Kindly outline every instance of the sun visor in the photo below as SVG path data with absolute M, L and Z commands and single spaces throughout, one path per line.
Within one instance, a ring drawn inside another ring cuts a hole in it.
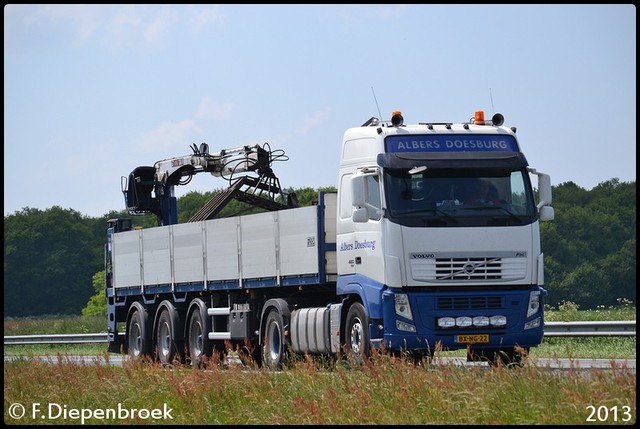
M 438 152 L 434 153 L 426 152 L 419 152 L 415 153 L 380 153 L 377 157 L 377 163 L 380 167 L 396 169 L 409 169 L 419 165 L 423 165 L 429 168 L 442 169 L 502 168 L 515 170 L 527 167 L 528 163 L 524 155 L 520 152 Z

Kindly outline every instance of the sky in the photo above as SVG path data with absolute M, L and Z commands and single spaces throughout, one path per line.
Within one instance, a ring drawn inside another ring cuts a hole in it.
M 369 4 L 229 5 L 4 5 L 4 216 L 29 208 L 44 210 L 56 206 L 96 218 L 126 207 L 121 183 L 137 166 L 152 166 L 156 161 L 191 154 L 193 144 L 207 143 L 212 153 L 226 149 L 267 144 L 273 150 L 283 150 L 289 160 L 271 165 L 283 188 L 337 186 L 341 139 L 347 128 L 360 126 L 372 116 L 390 120 L 392 110 L 401 110 L 406 122 L 467 122 L 477 110 L 505 115 L 505 126 L 517 126 L 517 136 L 530 166 L 550 175 L 554 186 L 570 181 L 588 190 L 607 180 L 636 181 L 636 10 L 634 4 L 572 5 Z M 226 188 L 226 180 L 204 173 L 196 175 L 189 185 L 175 187 L 177 198 L 191 191 L 206 192 Z

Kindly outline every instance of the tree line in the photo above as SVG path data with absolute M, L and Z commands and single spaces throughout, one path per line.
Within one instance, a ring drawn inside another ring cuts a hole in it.
M 565 301 L 575 302 L 582 309 L 616 306 L 622 299 L 636 303 L 636 203 L 635 182 L 621 182 L 615 178 L 599 184 L 591 190 L 584 189 L 570 181 L 553 187 L 554 222 L 541 222 L 541 238 L 545 264 L 545 286 L 548 290 L 547 305 L 556 306 Z M 89 313 L 104 308 L 104 250 L 107 220 L 120 217 L 132 217 L 125 211 L 112 211 L 99 218 L 85 216 L 74 210 L 55 206 L 45 210 L 26 208 L 4 217 L 4 316 L 9 317 Z M 187 221 L 220 190 L 208 192 L 190 192 L 178 198 L 179 222 Z M 317 197 L 318 191 L 336 191 L 331 187 L 315 189 L 308 188 L 285 189 L 290 193 L 295 193 L 301 206 L 310 205 Z M 261 211 L 234 199 L 217 217 L 222 217 Z M 148 227 L 158 225 L 154 215 L 133 216 L 134 226 Z

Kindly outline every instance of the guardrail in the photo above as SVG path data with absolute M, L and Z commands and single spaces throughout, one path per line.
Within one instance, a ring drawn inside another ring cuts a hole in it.
M 544 337 L 597 336 L 636 336 L 636 320 L 632 321 L 584 321 L 562 322 L 546 322 L 544 326 Z
M 585 321 L 563 322 L 546 322 L 544 329 L 544 337 L 581 337 L 588 336 L 592 337 L 599 336 L 636 336 L 636 320 L 631 321 Z M 94 333 L 92 334 L 60 334 L 38 335 L 28 335 L 4 336 L 4 345 L 52 344 L 107 343 L 107 333 Z
M 92 334 L 56 334 L 34 335 L 26 335 L 4 336 L 4 345 L 18 345 L 51 344 L 69 344 L 92 343 L 106 343 L 108 338 L 107 333 L 94 333 Z

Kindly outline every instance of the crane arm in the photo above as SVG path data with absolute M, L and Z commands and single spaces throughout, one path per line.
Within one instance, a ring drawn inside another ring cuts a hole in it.
M 208 172 L 217 177 L 230 177 L 235 174 L 250 171 L 255 171 L 260 175 L 270 172 L 270 153 L 258 145 L 252 146 L 246 146 L 223 150 L 213 154 L 209 153 L 207 144 L 203 143 L 199 149 L 193 146 L 194 154 L 166 159 L 155 163 L 155 181 L 162 186 L 181 184 L 184 177 L 188 177 L 201 172 Z
M 152 166 L 140 166 L 133 170 L 127 180 L 123 176 L 122 185 L 127 210 L 132 214 L 156 213 L 160 225 L 177 224 L 177 207 L 173 189 L 174 185 L 184 185 L 190 182 L 193 175 L 202 172 L 208 172 L 214 176 L 226 178 L 231 185 L 225 192 L 226 197 L 220 200 L 225 204 L 232 197 L 256 206 L 271 210 L 276 210 L 296 205 L 295 195 L 285 196 L 275 175 L 271 168 L 271 163 L 278 158 L 288 159 L 281 150 L 275 157 L 274 152 L 259 145 L 240 147 L 222 150 L 216 153 L 210 153 L 207 143 L 202 143 L 198 149 L 195 144 L 191 146 L 194 154 L 165 159 L 157 162 Z M 211 218 L 223 208 L 219 205 L 206 207 L 206 212 L 197 214 L 202 218 Z M 286 206 L 274 200 L 279 195 L 287 197 Z M 257 178 L 235 175 L 246 172 L 256 173 Z

